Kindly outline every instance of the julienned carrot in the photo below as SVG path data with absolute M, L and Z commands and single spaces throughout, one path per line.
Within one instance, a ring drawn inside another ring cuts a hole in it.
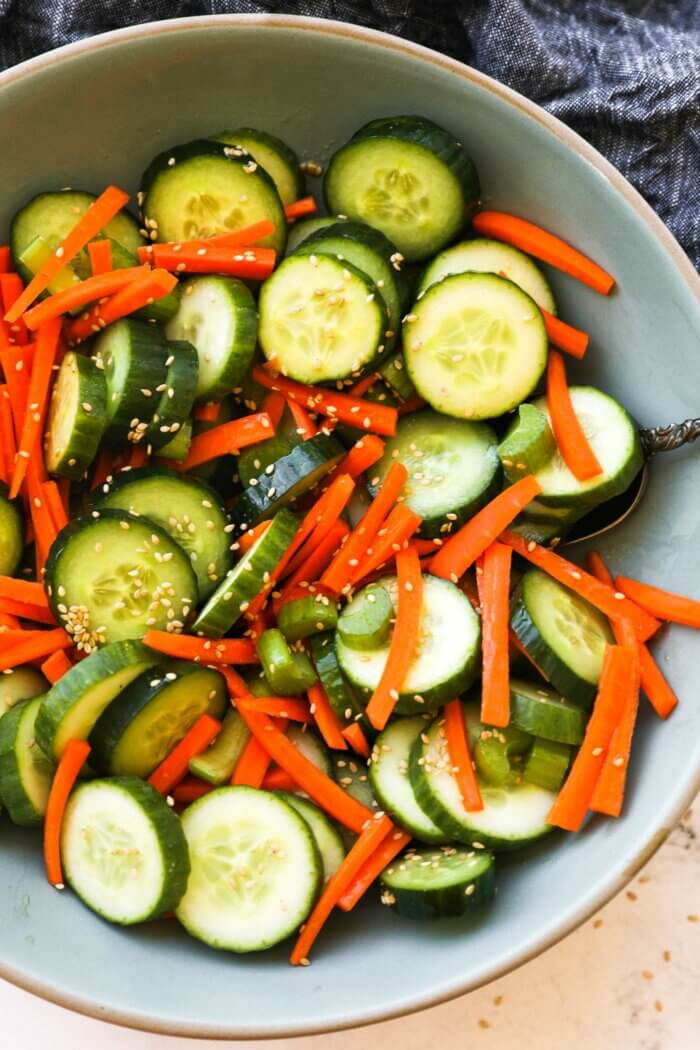
M 266 790 L 296 792 L 299 790 L 298 784 L 283 770 L 279 767 L 275 766 L 266 773 L 261 786 Z
M 353 571 L 351 582 L 354 587 L 360 582 L 368 582 L 368 577 L 386 563 L 397 556 L 420 526 L 422 518 L 402 502 L 394 508 L 378 532 L 370 551 Z
M 214 790 L 214 786 L 192 776 L 188 776 L 179 783 L 175 785 L 172 791 L 172 795 L 176 803 L 185 804 L 189 804 L 195 801 Z
M 21 316 L 47 287 L 51 282 L 72 260 L 76 254 L 86 246 L 121 209 L 129 200 L 128 194 L 114 186 L 110 186 L 90 205 L 85 214 L 81 217 L 56 250 L 46 261 L 7 314 L 6 319 L 11 323 Z
M 49 882 L 57 889 L 63 889 L 64 885 L 61 860 L 60 842 L 64 811 L 71 791 L 86 760 L 90 753 L 90 745 L 84 740 L 70 739 L 67 744 L 60 759 L 50 787 L 44 823 L 43 848 L 46 871 Z
M 87 246 L 88 255 L 90 260 L 92 277 L 108 273 L 112 270 L 112 247 L 110 239 L 106 238 L 101 240 L 90 241 Z
M 327 695 L 321 683 L 316 683 L 308 689 L 309 707 L 318 729 L 326 745 L 333 750 L 347 750 L 347 743 L 343 735 L 342 726 L 331 705 Z
M 178 280 L 164 269 L 155 269 L 133 279 L 108 299 L 106 303 L 99 303 L 67 326 L 65 334 L 70 345 L 78 344 L 97 333 L 110 324 L 163 297 L 171 292 Z
M 12 255 L 10 246 L 6 245 L 2 245 L 0 248 L 0 273 L 7 273 L 12 271 Z
M 588 601 L 612 620 L 628 619 L 632 622 L 639 640 L 646 641 L 659 629 L 660 623 L 629 599 L 620 591 L 615 590 L 556 553 L 507 530 L 501 537 L 501 541 L 512 547 L 516 553 L 541 569 Z
M 456 698 L 444 706 L 445 734 L 448 752 L 453 773 L 458 784 L 464 807 L 467 812 L 483 810 L 483 802 L 474 769 L 470 752 L 462 702 Z
M 564 361 L 561 355 L 556 351 L 550 349 L 547 370 L 547 405 L 552 427 L 558 448 L 568 468 L 580 482 L 589 480 L 601 474 L 604 470 L 590 445 L 576 414 L 568 386 Z
M 297 200 L 284 207 L 286 220 L 291 221 L 300 217 L 313 214 L 317 211 L 317 205 L 315 200 L 311 195 Z
M 615 285 L 615 279 L 600 266 L 559 238 L 532 223 L 509 214 L 496 211 L 481 211 L 472 220 L 472 225 L 478 233 L 510 244 L 566 273 L 602 294 L 607 295 Z
M 299 698 L 270 696 L 271 697 L 255 697 L 245 700 L 240 700 L 238 706 L 245 703 L 251 711 L 258 711 L 279 719 L 286 719 L 296 722 L 309 724 L 313 721 L 308 704 Z
M 0 388 L 0 476 L 6 485 L 10 484 L 14 470 L 16 452 L 15 435 L 11 401 L 8 386 L 4 383 Z
M 177 242 L 164 242 L 163 246 L 173 249 L 177 244 L 181 249 L 194 250 L 203 247 L 249 247 L 274 233 L 275 227 L 271 220 L 261 220 L 247 227 L 234 231 L 214 235 L 210 237 Z M 138 249 L 138 255 L 141 262 L 148 262 L 154 247 L 153 245 L 147 245 Z
M 343 736 L 353 749 L 357 753 L 364 757 L 365 759 L 369 759 L 371 753 L 368 741 L 362 728 L 358 722 L 353 722 L 343 728 L 342 732 Z
M 651 615 L 660 619 L 685 625 L 694 628 L 700 628 L 700 601 L 675 593 L 623 576 L 617 576 L 615 580 L 616 588 Z
M 318 543 L 314 543 L 316 533 L 314 532 L 299 553 L 301 557 L 291 575 L 287 577 L 279 599 L 280 604 L 289 599 L 289 595 L 293 589 L 303 582 L 311 583 L 317 580 L 330 562 L 344 537 L 349 534 L 349 529 L 343 520 L 337 520 L 330 528 L 323 537 L 318 539 Z M 307 551 L 307 544 L 311 548 Z
M 23 347 L 10 347 L 0 352 L 0 359 L 11 404 L 16 444 L 20 440 L 23 427 L 28 397 L 30 377 L 34 358 L 34 345 Z
M 12 630 L 21 630 L 21 625 L 19 619 L 11 614 L 6 612 L 0 612 L 0 627 L 3 631 Z
M 361 398 L 381 379 L 380 374 L 375 372 L 368 375 L 359 380 L 349 388 L 348 392 L 352 397 Z
M 153 244 L 147 256 L 154 266 L 175 273 L 221 274 L 250 279 L 264 279 L 272 273 L 276 260 L 276 251 L 271 248 L 232 248 L 221 244 L 204 246 L 195 249 L 179 246 L 170 247 L 165 244 Z M 140 255 L 146 254 L 140 249 Z
M 541 489 L 535 477 L 528 475 L 503 491 L 473 517 L 456 533 L 447 540 L 431 562 L 430 570 L 432 574 L 456 582 L 478 558 L 501 534 L 539 493 Z
M 397 410 L 391 407 L 362 400 L 328 389 L 302 384 L 279 375 L 272 374 L 267 368 L 257 366 L 252 369 L 252 377 L 264 387 L 279 392 L 303 405 L 308 409 L 366 431 L 388 436 L 396 434 Z
M 414 395 L 414 396 L 401 404 L 397 409 L 399 417 L 410 414 L 424 407 L 428 403 L 418 395 Z
M 41 663 L 41 670 L 44 675 L 52 684 L 59 680 L 66 673 L 73 667 L 73 663 L 67 656 L 64 650 L 58 650 Z
M 283 396 L 277 392 L 272 391 L 268 391 L 260 407 L 260 411 L 267 412 L 275 427 L 278 427 L 282 419 L 287 403 Z
M 90 484 L 91 491 L 106 483 L 108 478 L 118 469 L 114 466 L 115 455 L 111 450 L 103 449 L 98 453 L 94 462 L 92 478 Z
M 149 268 L 145 266 L 137 266 L 120 269 L 92 276 L 46 298 L 24 314 L 24 320 L 30 330 L 36 330 L 44 322 L 91 303 L 105 296 L 111 296 L 137 279 L 150 274 Z
M 149 629 L 143 639 L 143 644 L 159 652 L 173 657 L 206 663 L 220 663 L 245 665 L 258 663 L 254 644 L 248 639 L 243 638 L 239 639 L 210 639 L 189 635 Z
M 252 735 L 247 742 L 240 756 L 232 774 L 230 783 L 235 786 L 244 786 L 258 788 L 262 787 L 270 762 L 270 756 L 259 741 Z
M 270 525 L 270 521 L 265 521 L 257 524 L 241 534 L 239 538 L 236 542 L 238 545 L 238 550 L 241 555 L 251 549 L 260 537 L 266 533 Z
M 15 273 L 2 273 L 0 277 L 0 295 L 3 307 L 3 314 L 10 310 L 24 290 L 24 284 L 20 276 Z M 27 327 L 24 318 L 18 318 L 10 327 L 10 333 L 16 344 L 23 345 L 27 343 L 28 339 Z
M 23 482 L 27 467 L 27 461 L 37 446 L 46 408 L 53 367 L 57 351 L 61 324 L 57 317 L 42 324 L 38 331 L 33 364 L 29 383 L 28 400 L 10 491 L 10 498 L 16 497 Z
M 148 778 L 148 782 L 161 794 L 166 794 L 187 774 L 189 760 L 199 754 L 211 744 L 221 729 L 221 722 L 207 714 L 202 714 L 186 734 Z
M 611 644 L 606 648 L 597 697 L 586 730 L 583 742 L 565 781 L 547 817 L 548 823 L 570 831 L 578 831 L 590 806 L 595 787 L 614 733 L 620 721 L 627 699 L 636 679 L 635 663 L 637 658 L 634 650 Z
M 307 440 L 317 434 L 318 430 L 306 409 L 292 398 L 286 398 L 286 404 L 295 424 L 296 432 L 303 440 Z
M 620 815 L 623 803 L 627 773 L 631 752 L 632 740 L 638 712 L 640 680 L 640 664 L 637 642 L 632 630 L 632 644 L 627 650 L 632 666 L 625 700 L 620 719 L 615 729 L 599 776 L 593 794 L 590 807 L 593 811 L 616 817 Z
M 57 532 L 64 528 L 68 523 L 68 517 L 56 482 L 52 480 L 43 483 L 42 488 L 43 497 L 54 526 Z
M 500 727 L 507 727 L 510 715 L 509 658 L 510 575 L 512 549 L 496 541 L 487 548 L 477 569 L 477 583 L 481 609 L 482 641 L 482 662 L 481 719 L 485 724 Z
M 374 728 L 380 731 L 384 728 L 397 702 L 417 649 L 420 637 L 423 596 L 423 585 L 420 562 L 414 551 L 407 549 L 398 552 L 396 556 L 397 582 L 397 601 L 396 620 L 385 665 L 379 682 L 366 708 L 366 715 Z
M 269 417 L 265 412 L 251 414 L 217 426 L 194 437 L 186 459 L 175 465 L 179 471 L 188 471 L 219 456 L 229 454 L 237 454 L 240 449 L 259 442 L 273 436 L 274 428 Z
M 7 576 L 0 576 L 0 598 L 8 598 L 39 606 L 48 609 L 48 599 L 43 584 Z
M 146 466 L 150 460 L 149 445 L 145 444 L 135 445 L 130 451 L 127 464 L 130 469 L 137 469 Z
M 582 359 L 586 352 L 590 338 L 587 333 L 567 324 L 544 309 L 540 307 L 544 320 L 549 342 L 559 349 L 578 359 Z
M 39 606 L 9 598 L 0 598 L 0 612 L 8 614 L 37 623 L 51 625 L 55 625 L 55 620 L 52 613 L 44 606 Z
M 193 412 L 193 418 L 200 421 L 215 423 L 219 418 L 221 407 L 221 402 L 209 401 L 196 406 Z
M 357 478 L 382 458 L 385 448 L 384 443 L 377 435 L 368 434 L 359 439 L 352 447 L 330 476 L 331 479 L 341 473 L 348 473 L 352 478 Z
M 307 965 L 309 953 L 325 922 L 363 866 L 393 829 L 394 826 L 387 816 L 373 818 L 371 822 L 362 832 L 343 861 L 340 867 L 327 883 L 309 917 L 306 921 L 291 953 L 290 962 L 294 965 Z
M 385 838 L 364 863 L 350 883 L 338 902 L 338 907 L 343 911 L 347 912 L 351 911 L 370 887 L 392 861 L 408 844 L 411 840 L 411 835 L 396 829 Z

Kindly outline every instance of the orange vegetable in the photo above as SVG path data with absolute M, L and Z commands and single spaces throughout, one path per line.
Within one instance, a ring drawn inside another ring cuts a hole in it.
M 0 352 L 0 363 L 3 369 L 7 390 L 11 403 L 16 444 L 20 440 L 22 432 L 28 397 L 30 377 L 33 365 L 34 355 L 34 345 L 24 347 L 11 347 Z
M 187 773 L 190 759 L 204 751 L 213 741 L 221 729 L 221 722 L 207 714 L 203 714 L 149 777 L 148 781 L 159 793 L 166 795 Z
M 298 403 L 289 397 L 286 401 L 287 407 L 294 421 L 297 433 L 303 440 L 307 440 L 317 434 L 318 430 L 304 406 Z
M 345 473 L 356 479 L 383 457 L 385 447 L 384 443 L 377 435 L 368 434 L 359 439 L 352 447 L 330 475 L 331 480 L 340 473 Z
M 62 869 L 60 843 L 64 812 L 69 796 L 81 770 L 91 750 L 90 745 L 84 740 L 70 739 L 66 745 L 51 783 L 44 823 L 43 842 L 44 859 L 48 880 L 55 888 L 62 889 L 64 885 Z
M 660 619 L 685 625 L 694 628 L 700 628 L 700 601 L 681 595 L 623 576 L 617 576 L 615 582 L 616 587 L 637 605 L 653 616 Z
M 0 248 L 0 273 L 5 273 L 12 272 L 12 255 L 10 246 L 6 245 L 2 245 Z
M 193 418 L 198 421 L 210 422 L 215 423 L 219 417 L 222 403 L 210 401 L 196 406 L 193 412 Z
M 144 272 L 143 276 L 134 278 L 108 299 L 106 303 L 99 303 L 86 313 L 66 326 L 66 336 L 70 345 L 78 344 L 102 330 L 108 325 L 163 297 L 171 292 L 177 283 L 177 279 L 162 268 Z
M 43 584 L 7 576 L 0 576 L 0 598 L 9 598 L 17 601 L 39 606 L 48 610 L 48 600 Z
M 347 750 L 347 743 L 344 737 L 341 723 L 334 711 L 323 687 L 319 682 L 309 688 L 308 693 L 311 713 L 322 737 L 328 747 L 335 750 Z
M 300 217 L 313 214 L 317 211 L 317 206 L 313 197 L 307 196 L 291 203 L 284 208 L 286 219 L 291 221 Z
M 68 524 L 68 517 L 56 481 L 47 481 L 42 484 L 42 492 L 44 501 L 56 532 L 58 532 Z
M 337 520 L 328 530 L 325 535 L 316 542 L 316 532 L 312 533 L 307 542 L 298 552 L 298 560 L 293 572 L 287 579 L 281 593 L 279 601 L 280 605 L 289 599 L 290 592 L 302 582 L 312 583 L 318 579 L 331 560 L 343 538 L 349 534 L 349 529 L 343 520 Z M 288 568 L 292 567 L 291 561 Z
M 14 470 L 16 453 L 15 436 L 11 401 L 8 387 L 4 383 L 0 388 L 0 478 L 6 485 L 10 484 Z
M 370 756 L 370 747 L 364 732 L 362 728 L 358 722 L 354 721 L 345 727 L 342 731 L 343 736 L 353 749 L 353 750 L 368 760 Z
M 268 415 L 263 412 L 245 416 L 217 426 L 195 436 L 192 440 L 186 459 L 175 466 L 180 471 L 187 471 L 222 455 L 239 453 L 240 449 L 259 442 L 273 436 L 274 428 Z
M 109 238 L 97 241 L 90 241 L 87 246 L 87 249 L 90 261 L 92 277 L 108 273 L 112 270 L 112 247 Z
M 222 274 L 245 279 L 265 279 L 272 273 L 276 260 L 276 251 L 270 248 L 233 248 L 219 244 L 214 244 L 197 248 L 189 248 L 182 245 L 179 250 L 166 244 L 152 244 L 147 254 L 153 265 L 173 273 Z
M 283 770 L 276 766 L 268 770 L 261 785 L 265 790 L 295 792 L 299 790 L 298 784 Z
M 281 394 L 270 390 L 266 395 L 261 406 L 261 411 L 267 412 L 275 428 L 279 426 L 287 406 L 287 402 Z
M 468 742 L 463 706 L 459 699 L 454 699 L 444 706 L 445 732 L 448 751 L 455 778 L 458 784 L 465 811 L 477 811 L 483 809 L 483 802 L 474 770 Z
M 578 359 L 582 359 L 586 352 L 590 338 L 587 333 L 567 324 L 544 309 L 540 307 L 543 317 L 548 338 L 551 344 Z
M 24 283 L 17 273 L 1 273 L 0 278 L 0 296 L 2 300 L 3 313 L 9 311 L 22 293 L 24 289 Z M 20 318 L 10 326 L 10 334 L 16 344 L 25 345 L 28 340 L 28 333 L 24 317 Z
M 51 612 L 44 606 L 39 606 L 14 599 L 0 597 L 0 612 L 18 617 L 42 624 L 55 625 L 55 621 Z
M 411 840 L 411 835 L 396 829 L 385 838 L 363 864 L 339 900 L 338 907 L 345 912 L 351 911 L 370 887 L 390 863 L 405 847 Z
M 418 395 L 414 395 L 414 396 L 401 404 L 397 409 L 399 417 L 410 414 L 419 410 L 428 403 Z
M 379 530 L 370 552 L 362 558 L 359 565 L 353 569 L 351 580 L 353 587 L 368 582 L 368 577 L 386 563 L 397 556 L 420 526 L 422 519 L 405 504 L 400 503 L 392 511 Z
M 560 452 L 568 468 L 578 480 L 583 481 L 591 479 L 601 474 L 603 469 L 591 447 L 576 414 L 568 387 L 564 362 L 558 351 L 550 350 L 548 359 L 547 376 L 547 403 L 553 432 Z
M 214 790 L 212 785 L 193 776 L 187 776 L 179 783 L 175 785 L 172 791 L 172 795 L 176 803 L 187 805 L 195 801 Z
M 206 663 L 220 663 L 245 665 L 258 663 L 254 644 L 248 639 L 233 639 L 229 638 L 213 639 L 150 629 L 143 638 L 143 644 L 161 653 L 177 658 Z
M 214 235 L 210 237 L 177 242 L 164 242 L 161 246 L 171 249 L 177 245 L 184 250 L 196 250 L 203 247 L 207 248 L 214 247 L 248 247 L 273 234 L 276 226 L 269 220 L 261 220 L 246 227 L 235 231 Z M 151 245 L 146 245 L 138 249 L 138 255 L 141 262 L 148 262 L 155 246 Z
M 362 398 L 375 384 L 381 380 L 380 374 L 375 372 L 368 375 L 356 382 L 348 391 L 351 396 L 357 398 Z
M 90 277 L 76 284 L 43 300 L 24 315 L 25 322 L 30 330 L 34 330 L 47 321 L 100 299 L 114 294 L 137 279 L 151 276 L 151 272 L 145 265 L 120 269 Z
M 481 566 L 477 565 L 477 584 L 481 607 L 483 668 L 482 675 L 481 719 L 485 724 L 500 727 L 507 727 L 510 715 L 509 659 L 510 576 L 512 549 L 495 541 L 483 553 Z
M 591 810 L 616 817 L 622 812 L 628 765 L 630 760 L 632 740 L 638 711 L 640 680 L 640 665 L 638 647 L 633 629 L 628 625 L 631 636 L 631 644 L 627 650 L 631 664 L 630 677 L 620 719 L 613 734 L 591 801 Z
M 273 696 L 267 697 L 255 697 L 239 701 L 238 706 L 245 704 L 250 710 L 260 712 L 273 717 L 308 724 L 312 723 L 312 716 L 308 705 L 305 701 L 298 698 Z
M 252 548 L 259 538 L 266 533 L 270 525 L 270 521 L 268 520 L 259 523 L 241 534 L 237 541 L 239 553 L 242 555 Z
M 231 784 L 238 786 L 246 786 L 260 788 L 264 782 L 270 762 L 270 756 L 255 737 L 251 736 L 239 758 L 231 778 Z
M 58 650 L 41 663 L 41 670 L 45 677 L 53 684 L 72 668 L 73 664 L 66 654 L 64 650 Z
M 27 468 L 27 460 L 34 454 L 41 457 L 41 451 L 39 439 L 47 404 L 53 367 L 57 352 L 60 329 L 60 320 L 56 318 L 45 323 L 39 328 L 29 384 L 28 401 L 10 491 L 10 498 L 15 498 L 23 482 Z
M 90 490 L 92 491 L 105 483 L 109 477 L 116 473 L 118 468 L 115 464 L 115 454 L 110 450 L 103 449 L 98 453 L 94 462 L 93 473 L 90 485 Z

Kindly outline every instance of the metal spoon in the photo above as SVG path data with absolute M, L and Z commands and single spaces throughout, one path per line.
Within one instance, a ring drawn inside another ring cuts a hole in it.
M 700 418 L 686 420 L 681 423 L 651 428 L 641 428 L 639 432 L 646 461 L 643 467 L 628 489 L 622 494 L 598 506 L 575 523 L 571 532 L 562 542 L 562 546 L 578 544 L 606 533 L 626 520 L 640 504 L 648 483 L 649 471 L 649 459 L 658 452 L 672 451 L 682 446 L 693 442 L 700 437 Z

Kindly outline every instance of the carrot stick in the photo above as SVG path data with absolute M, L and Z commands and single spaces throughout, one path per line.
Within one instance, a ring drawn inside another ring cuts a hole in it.
M 110 450 L 103 449 L 98 454 L 94 462 L 93 474 L 90 486 L 91 491 L 103 485 L 107 480 L 116 470 L 114 464 L 115 454 Z
M 0 612 L 11 615 L 30 620 L 34 622 L 51 625 L 55 625 L 55 621 L 51 612 L 44 606 L 39 606 L 14 599 L 4 598 L 0 598 Z
M 270 762 L 270 756 L 259 741 L 255 737 L 251 736 L 241 754 L 231 777 L 231 784 L 237 786 L 244 786 L 260 788 L 264 781 Z
M 223 274 L 246 279 L 265 279 L 272 273 L 276 260 L 276 251 L 270 248 L 233 248 L 218 244 L 191 249 L 183 245 L 171 247 L 165 244 L 154 244 L 148 252 L 148 258 L 154 266 L 175 273 Z M 139 254 L 145 254 L 141 248 Z
M 309 414 L 303 405 L 296 402 L 291 398 L 286 398 L 286 404 L 294 421 L 297 433 L 304 441 L 316 435 L 318 431 Z
M 34 355 L 34 345 L 25 347 L 12 347 L 0 352 L 0 362 L 2 366 L 12 409 L 13 420 L 16 443 L 20 441 L 25 416 L 29 390 L 30 377 L 33 365 Z
M 43 841 L 44 858 L 48 881 L 57 889 L 63 889 L 64 885 L 61 858 L 60 842 L 63 818 L 67 801 L 80 772 L 91 750 L 87 741 L 70 739 L 65 747 L 52 781 L 48 798 L 44 824 Z
M 320 683 L 316 683 L 308 689 L 308 696 L 312 715 L 324 741 L 329 748 L 336 750 L 347 750 L 347 743 L 343 735 L 342 726 L 331 705 L 324 688 Z
M 15 437 L 11 399 L 7 385 L 1 385 L 0 393 L 0 476 L 5 484 L 9 485 L 14 471 L 16 452 Z
M 268 520 L 259 523 L 241 534 L 237 542 L 240 554 L 244 554 L 251 549 L 260 537 L 266 533 L 270 525 L 270 521 Z
M 472 219 L 473 228 L 481 235 L 503 241 L 559 269 L 602 294 L 607 296 L 615 285 L 615 279 L 600 266 L 556 236 L 529 222 L 506 213 L 495 211 L 482 211 Z
M 24 290 L 24 283 L 17 273 L 0 274 L 0 296 L 2 300 L 3 313 L 9 311 Z M 16 344 L 25 345 L 28 340 L 27 328 L 24 318 L 20 318 L 10 326 L 10 333 Z
M 0 273 L 5 273 L 12 272 L 12 255 L 10 246 L 6 245 L 2 245 L 0 248 Z
M 549 342 L 559 349 L 578 359 L 582 359 L 586 352 L 590 338 L 587 333 L 567 324 L 544 309 L 540 307 L 542 313 Z
M 252 371 L 252 377 L 265 388 L 277 391 L 303 405 L 310 410 L 359 428 L 384 435 L 393 436 L 396 431 L 397 413 L 395 408 L 366 401 L 320 387 L 301 384 L 278 375 L 274 375 L 265 368 L 256 365 Z
M 353 586 L 367 582 L 369 575 L 395 557 L 420 526 L 422 518 L 404 504 L 398 504 L 383 524 L 369 552 L 353 571 L 351 582 Z
M 269 391 L 263 401 L 260 410 L 268 413 L 275 428 L 278 427 L 282 419 L 287 403 L 282 395 L 273 391 Z
M 328 882 L 300 933 L 290 956 L 290 962 L 294 965 L 307 965 L 309 952 L 330 914 L 363 866 L 394 827 L 388 817 L 383 816 L 378 819 L 374 819 L 360 835 L 336 872 Z
M 663 620 L 681 624 L 694 628 L 700 628 L 700 601 L 675 593 L 623 576 L 617 576 L 615 582 L 616 587 L 637 605 L 653 616 Z
M 193 251 L 202 248 L 219 248 L 250 247 L 260 240 L 272 235 L 275 231 L 275 225 L 269 220 L 261 220 L 239 230 L 218 234 L 209 237 L 176 242 L 161 242 L 160 246 L 170 249 Z M 145 245 L 137 249 L 139 261 L 145 263 L 150 261 L 155 245 Z
M 285 719 L 310 725 L 313 719 L 308 704 L 299 698 L 271 696 L 267 697 L 256 697 L 239 701 L 237 705 L 246 704 L 250 710 L 257 711 L 278 719 Z
M 397 409 L 399 417 L 409 414 L 419 410 L 428 403 L 418 395 L 414 395 L 414 396 L 401 404 Z
M 380 373 L 374 372 L 359 380 L 349 388 L 348 393 L 353 397 L 358 398 L 362 398 L 377 382 L 381 381 Z
M 594 811 L 616 817 L 620 815 L 623 803 L 627 773 L 631 752 L 632 741 L 638 710 L 640 682 L 640 663 L 636 638 L 630 626 L 632 646 L 628 648 L 631 663 L 630 680 L 620 720 L 614 731 L 592 798 L 590 808 Z
M 57 480 L 57 486 L 64 511 L 69 518 L 70 515 L 70 492 L 71 484 L 68 478 L 63 477 Z
M 177 283 L 177 279 L 162 268 L 145 272 L 142 277 L 136 277 L 124 286 L 104 303 L 99 303 L 86 313 L 66 326 L 66 335 L 70 345 L 78 344 L 102 330 L 108 325 L 163 297 L 171 292 Z
M 128 195 L 114 186 L 110 186 L 96 199 L 33 278 L 25 290 L 5 316 L 7 321 L 11 323 L 17 320 L 31 305 L 61 271 L 71 262 L 75 255 L 85 247 L 121 209 L 128 201 Z
M 408 549 L 398 552 L 396 558 L 398 597 L 395 625 L 386 662 L 379 682 L 366 708 L 366 715 L 374 728 L 380 731 L 384 728 L 398 700 L 400 690 L 407 676 L 419 642 L 422 612 L 423 584 L 419 559 L 413 550 Z
M 11 499 L 16 497 L 26 474 L 27 461 L 37 445 L 46 407 L 53 366 L 56 356 L 60 331 L 60 319 L 53 319 L 42 325 L 38 332 L 33 365 L 29 384 L 28 401 L 10 492 Z M 41 455 L 40 448 L 36 454 Z
M 512 549 L 495 541 L 484 551 L 482 566 L 477 566 L 477 582 L 482 615 L 482 658 L 483 662 L 482 679 L 481 719 L 485 724 L 500 727 L 508 726 L 510 714 L 509 661 L 509 622 L 510 574 L 512 555 Z
M 218 734 L 221 728 L 221 722 L 207 714 L 202 714 L 171 752 L 149 776 L 148 781 L 159 793 L 166 795 L 187 774 L 189 761 L 208 747 Z
M 176 803 L 189 804 L 195 801 L 214 790 L 214 786 L 193 776 L 188 776 L 179 783 L 175 785 L 172 791 L 172 796 Z
M 41 663 L 41 670 L 44 675 L 52 684 L 59 680 L 66 673 L 73 667 L 73 663 L 67 656 L 64 650 L 58 650 Z
M 217 426 L 194 437 L 185 460 L 175 465 L 179 471 L 187 471 L 222 455 L 238 453 L 240 449 L 259 442 L 273 436 L 274 430 L 270 417 L 262 411 Z
M 612 620 L 628 619 L 633 623 L 638 639 L 645 642 L 660 626 L 659 622 L 630 600 L 622 593 L 603 583 L 554 552 L 511 532 L 504 532 L 500 540 L 514 549 L 517 554 L 534 564 L 588 601 Z
M 560 452 L 567 466 L 577 479 L 581 481 L 588 480 L 601 474 L 603 470 L 585 434 L 576 414 L 567 383 L 565 366 L 562 356 L 556 351 L 550 350 L 548 359 L 547 376 L 547 404 L 553 431 Z
M 385 446 L 383 441 L 375 435 L 369 434 L 359 439 L 352 447 L 330 475 L 331 481 L 337 474 L 344 473 L 349 474 L 352 478 L 357 478 L 382 458 Z
M 193 412 L 193 418 L 198 421 L 210 422 L 215 423 L 219 418 L 221 407 L 221 402 L 209 401 L 196 406 Z
M 292 221 L 303 216 L 314 214 L 317 210 L 317 204 L 313 197 L 307 196 L 291 203 L 284 208 L 285 216 L 288 221 Z
M 476 560 L 500 535 L 541 490 L 534 476 L 528 475 L 506 489 L 497 496 L 447 540 L 431 562 L 430 570 L 432 574 L 456 582 Z
M 462 703 L 458 698 L 446 704 L 444 708 L 445 725 L 444 729 L 450 761 L 455 778 L 458 784 L 465 811 L 477 811 L 483 809 L 483 803 L 470 752 Z
M 145 265 L 120 269 L 96 275 L 79 282 L 45 299 L 24 314 L 24 319 L 29 329 L 33 331 L 47 321 L 100 299 L 105 296 L 110 296 L 140 278 L 150 277 L 151 272 Z
M 343 520 L 337 520 L 330 528 L 322 539 L 315 543 L 316 532 L 312 533 L 304 547 L 298 553 L 302 556 L 292 574 L 287 579 L 281 593 L 279 603 L 289 600 L 289 596 L 293 589 L 303 582 L 311 583 L 317 580 L 330 562 L 342 539 L 349 534 L 349 529 Z M 307 543 L 310 549 L 307 551 Z
M 383 871 L 411 840 L 411 835 L 396 829 L 382 841 L 372 854 L 364 863 L 348 886 L 338 903 L 338 907 L 343 911 L 347 912 L 351 911 Z
M 207 663 L 220 663 L 245 665 L 258 663 L 254 644 L 248 639 L 237 639 L 225 638 L 213 640 L 191 635 L 173 633 L 150 629 L 144 636 L 143 643 L 148 647 L 166 655 L 178 658 Z
M 92 277 L 108 273 L 112 270 L 112 248 L 110 240 L 107 238 L 102 240 L 88 242 L 87 249 L 90 261 Z
M 0 598 L 9 598 L 17 601 L 39 606 L 44 609 L 48 609 L 48 600 L 43 584 L 7 576 L 0 576 Z
M 12 642 L 19 640 L 20 636 L 26 633 L 22 628 L 19 620 L 14 616 L 8 613 L 0 612 L 0 641 L 4 645 L 4 640 L 9 634 L 13 636 Z M 14 632 L 17 632 L 16 637 L 14 636 Z
M 357 753 L 366 759 L 370 758 L 370 747 L 364 732 L 358 722 L 353 722 L 342 729 L 342 734 L 345 739 L 353 749 Z
M 56 532 L 58 532 L 68 524 L 68 518 L 61 497 L 58 487 L 55 481 L 50 481 L 43 483 L 42 488 L 43 497 Z
M 586 730 L 583 742 L 566 779 L 547 817 L 547 822 L 569 831 L 578 831 L 588 810 L 603 763 L 629 694 L 636 680 L 636 656 L 634 650 L 611 644 L 606 649 L 597 697 Z
M 261 786 L 266 790 L 275 791 L 285 791 L 294 793 L 299 790 L 298 784 L 283 770 L 276 766 L 268 770 L 264 778 Z

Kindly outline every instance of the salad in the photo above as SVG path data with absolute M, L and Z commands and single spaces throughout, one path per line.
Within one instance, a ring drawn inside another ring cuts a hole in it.
M 9 820 L 41 828 L 48 882 L 73 891 L 103 919 L 126 925 L 168 915 L 213 948 L 259 952 L 295 935 L 291 963 L 307 965 L 312 946 L 333 910 L 351 911 L 370 889 L 401 917 L 459 917 L 493 902 L 500 852 L 528 847 L 556 827 L 577 833 L 590 813 L 620 815 L 641 689 L 662 719 L 678 702 L 646 645 L 665 620 L 700 626 L 700 603 L 638 581 L 612 576 L 597 553 L 579 567 L 555 550 L 578 519 L 628 488 L 644 464 L 639 434 L 626 409 L 605 391 L 577 383 L 589 336 L 560 318 L 542 262 L 608 296 L 615 278 L 557 236 L 509 213 L 481 209 L 478 174 L 461 141 L 425 117 L 372 119 L 332 156 L 324 172 L 272 135 L 246 127 L 175 146 L 155 157 L 142 177 L 135 220 L 125 192 L 112 185 L 98 196 L 73 189 L 42 192 L 17 212 L 0 256 L 0 671 L 0 797 Z M 322 176 L 326 214 L 320 215 L 305 180 Z

